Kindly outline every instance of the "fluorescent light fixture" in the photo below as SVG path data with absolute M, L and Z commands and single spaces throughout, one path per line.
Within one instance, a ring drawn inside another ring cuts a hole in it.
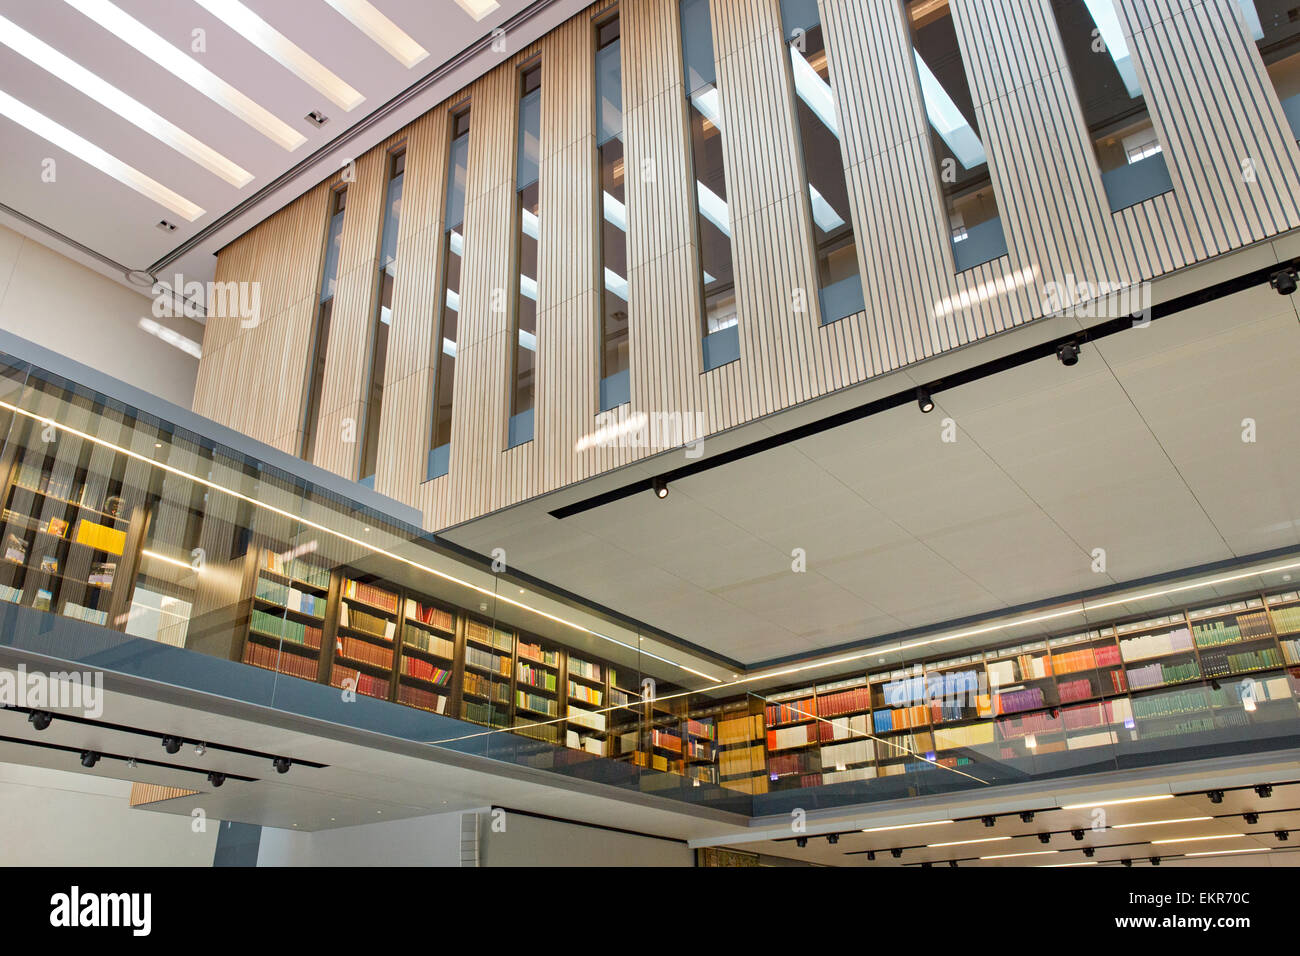
M 535 333 L 527 332 L 526 330 L 520 329 L 518 333 L 519 345 L 525 349 L 533 352 L 537 352 L 537 341 Z
M 1099 861 L 1092 860 L 1060 864 L 1051 864 L 1039 865 L 1039 868 L 1062 868 L 1088 866 L 1098 865 Z
M 307 141 L 305 137 L 140 22 L 107 0 L 63 0 L 151 60 L 287 150 L 292 151 Z
M 1187 857 L 1197 857 L 1221 855 L 1234 855 L 1238 854 L 1270 851 L 1272 847 L 1255 847 L 1251 848 L 1245 848 L 1228 850 L 1202 851 L 1183 854 Z
M 726 236 L 731 237 L 728 208 L 726 202 L 708 187 L 701 182 L 697 180 L 698 205 L 700 213 Z
M 0 90 L 0 114 L 111 177 L 189 221 L 193 221 L 205 213 L 204 209 L 63 126 Z
M 141 318 L 138 323 L 139 327 L 146 332 L 183 351 L 197 359 L 202 357 L 202 348 L 197 342 L 149 318 Z
M 931 844 L 927 845 L 927 848 L 941 848 L 995 842 L 1006 841 L 1013 838 L 1009 836 L 998 836 L 996 837 L 990 837 L 946 842 Z
M 250 173 L 119 89 L 4 17 L 0 17 L 0 42 L 163 143 L 240 189 L 254 178 Z
M 444 337 L 443 340 L 442 349 L 443 353 L 453 359 L 456 357 L 457 349 L 456 343 Z
M 247 40 L 344 110 L 350 111 L 363 102 L 364 96 L 266 22 L 259 16 L 238 0 L 194 0 L 201 6 Z
M 886 826 L 864 829 L 862 833 L 870 833 L 891 831 L 909 829 L 939 825 L 953 824 L 954 820 L 941 820 L 928 822 Z
M 480 21 L 485 17 L 499 9 L 500 4 L 495 0 L 456 0 L 457 4 L 476 21 Z
M 1142 93 L 1136 74 L 1135 67 L 1129 50 L 1112 0 L 1083 0 L 1096 26 L 1099 34 L 1131 98 L 1141 97 Z
M 367 0 L 324 0 L 332 7 L 408 69 L 428 57 L 428 52 Z
M 146 557 L 173 565 L 186 570 L 198 571 L 191 564 L 182 560 L 170 557 L 148 549 L 142 549 L 141 554 Z
M 607 267 L 604 267 L 604 281 L 605 289 L 625 302 L 629 301 L 628 297 L 629 293 L 628 281 Z
M 914 50 L 914 58 L 917 65 L 922 95 L 929 121 L 952 152 L 966 169 L 972 169 L 987 162 L 985 151 L 979 138 L 969 123 L 918 52 Z
M 1197 842 L 1226 839 L 1242 838 L 1246 834 L 1238 833 L 1231 834 L 1211 835 L 1205 835 L 1193 837 L 1173 838 L 1169 838 L 1151 841 L 1151 845 L 1160 845 L 1187 842 Z
M 451 289 L 446 289 L 446 305 L 448 309 L 458 313 L 460 301 L 458 292 Z
M 521 231 L 526 235 L 535 240 L 540 241 L 539 217 L 528 209 L 521 209 Z
M 464 251 L 464 239 L 461 233 L 453 229 L 450 235 L 449 244 L 451 251 L 458 256 L 462 256 Z
M 1017 853 L 980 856 L 979 860 L 988 860 L 1043 855 L 1055 854 L 1061 851 L 1053 850 L 1046 850 L 1042 851 L 1033 851 Z
M 844 225 L 844 221 L 819 191 L 810 182 L 809 187 L 811 211 L 816 225 L 824 232 L 831 232 Z
M 1211 816 L 1197 816 L 1199 817 L 1180 818 L 1139 822 L 1113 825 L 1110 829 L 1122 829 L 1149 826 L 1166 825 L 1191 822 L 1201 822 L 1213 819 Z
M 790 50 L 795 88 L 798 95 L 825 126 L 838 140 L 839 132 L 835 112 L 835 105 L 831 87 L 811 66 L 801 52 L 791 45 Z
M 720 111 L 720 99 L 717 89 L 712 86 L 708 86 L 690 95 L 690 102 L 710 124 L 720 130 L 721 126 Z
M 538 284 L 536 279 L 522 274 L 520 276 L 520 294 L 536 303 L 538 300 Z M 521 344 L 524 333 L 521 330 Z
M 603 191 L 603 211 L 604 219 L 626 234 L 627 231 L 627 214 L 625 204 L 606 191 Z
M 936 303 L 933 313 L 936 318 L 942 318 L 959 310 L 981 303 L 997 296 L 1007 294 L 1034 281 L 1038 275 L 1038 266 L 1028 266 L 1006 277 L 986 281 L 973 288 L 943 299 Z M 1059 612 L 1051 616 L 1059 617 L 1069 614 L 1080 613 L 1085 609 L 1081 607 Z
M 1085 809 L 1108 806 L 1147 802 L 1174 798 L 1174 794 L 1157 794 L 1157 795 L 1079 803 L 1059 807 L 1063 810 Z

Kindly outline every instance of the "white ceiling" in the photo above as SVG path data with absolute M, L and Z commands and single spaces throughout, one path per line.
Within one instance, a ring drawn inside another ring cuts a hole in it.
M 639 494 L 558 521 L 548 514 L 558 501 L 547 497 L 452 529 L 445 536 L 483 554 L 504 546 L 514 566 L 748 665 L 1278 548 L 1300 546 L 1300 393 L 1293 378 L 1300 363 L 1300 326 L 1295 303 L 1262 286 L 1087 345 L 1079 365 L 1067 369 L 1050 357 L 937 395 L 936 412 L 924 417 L 914 406 L 903 407 L 674 482 L 667 500 Z M 616 484 L 677 466 L 652 461 Z M 956 443 L 940 441 L 941 422 L 950 416 L 957 424 Z M 1242 443 L 1242 419 L 1257 420 L 1258 441 Z M 1106 574 L 1091 570 L 1093 548 L 1106 549 Z M 791 572 L 794 548 L 807 553 L 807 573 Z M 772 432 L 787 426 L 781 414 L 763 423 Z M 569 489 L 563 504 L 595 492 Z M 903 381 L 882 386 L 891 393 L 907 386 Z M 926 382 L 926 365 L 913 372 Z
M 323 0 L 242 0 L 246 6 L 366 97 L 348 113 L 192 0 L 113 0 L 119 8 L 189 54 L 194 30 L 206 31 L 206 51 L 192 54 L 200 63 L 306 137 L 306 142 L 290 153 L 61 0 L 0 0 L 0 14 L 254 174 L 251 183 L 238 189 L 0 43 L 0 89 L 207 210 L 192 223 L 0 115 L 0 203 L 127 269 L 142 269 L 165 259 L 180 245 L 317 151 L 341 139 L 317 160 L 161 272 L 168 278 L 176 271 L 203 282 L 211 278 L 218 249 L 339 168 L 344 159 L 359 155 L 582 7 L 580 0 L 561 0 L 549 5 L 522 0 L 501 0 L 499 8 L 478 23 L 452 0 L 371 0 L 382 12 L 430 53 L 409 70 Z M 438 80 L 425 92 L 353 138 L 346 135 L 375 110 L 440 67 L 502 23 L 529 7 L 544 8 L 508 35 L 506 53 L 483 52 Z M 1 222 L 121 281 L 123 273 L 9 215 L 0 215 Z M 41 177 L 45 158 L 56 159 L 56 181 L 46 184 Z M 319 129 L 304 118 L 315 109 L 330 120 Z M 178 225 L 170 234 L 155 227 L 162 218 Z

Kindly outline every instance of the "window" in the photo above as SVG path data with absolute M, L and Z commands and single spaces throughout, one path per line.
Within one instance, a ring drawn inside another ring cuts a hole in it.
M 1113 0 L 1052 0 L 1051 4 L 1083 114 L 1083 118 L 1094 148 L 1111 212 L 1118 211 L 1173 189 L 1161 144 L 1149 114 L 1121 21 Z
M 961 51 L 947 0 L 906 0 L 905 12 L 913 46 L 913 56 L 938 169 L 956 271 L 961 272 L 1007 254 L 1007 246 Z
M 599 172 L 600 243 L 601 303 L 601 349 L 600 410 L 608 410 L 630 401 L 629 357 L 627 232 L 628 226 L 625 187 L 619 19 L 615 16 L 596 25 L 596 99 L 597 161 Z
M 1238 0 L 1248 33 L 1257 44 L 1269 77 L 1279 98 L 1293 135 L 1300 140 L 1300 9 L 1295 0 Z
M 520 92 L 516 172 L 516 256 L 518 279 L 514 292 L 513 349 L 511 408 L 508 430 L 508 448 L 533 440 L 537 339 L 539 215 L 539 193 L 541 64 L 525 69 L 520 76 Z
M 314 352 L 309 372 L 309 380 L 304 418 L 301 457 L 310 462 L 314 456 L 329 338 L 331 316 L 341 247 L 343 221 L 347 195 L 346 186 L 332 193 L 330 218 L 327 229 L 324 260 L 314 341 Z
M 467 108 L 451 117 L 451 136 L 444 210 L 443 269 L 443 291 L 434 341 L 432 419 L 427 471 L 427 479 L 447 474 L 449 465 L 458 321 L 460 305 L 461 269 L 464 246 L 464 221 L 470 116 Z
M 706 371 L 739 359 L 738 319 L 732 261 L 731 234 L 721 135 L 720 96 L 717 88 L 709 0 L 680 0 L 680 22 L 696 212 L 700 274 L 704 311 L 703 342 L 704 367 Z
M 390 154 L 379 260 L 378 289 L 371 346 L 369 384 L 364 402 L 364 427 L 361 435 L 362 451 L 359 473 L 360 482 L 372 487 L 377 465 L 379 436 L 385 378 L 386 359 L 392 321 L 392 307 L 395 276 L 397 239 L 400 221 L 405 154 L 404 150 Z
M 780 0 L 783 29 L 789 52 L 790 77 L 798 121 L 798 134 L 806 174 L 818 269 L 819 295 L 823 325 L 834 322 L 865 309 L 841 150 L 835 99 L 831 83 L 828 55 L 816 0 Z

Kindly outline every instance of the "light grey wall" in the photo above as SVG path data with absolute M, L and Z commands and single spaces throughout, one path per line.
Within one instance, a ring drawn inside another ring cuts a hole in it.
M 204 327 L 187 317 L 158 318 L 152 314 L 152 300 L 6 228 L 0 226 L 0 327 L 188 409 L 192 405 L 199 360 L 139 328 L 140 318 L 150 318 L 201 344 Z
M 204 833 L 194 833 L 190 817 L 130 808 L 130 782 L 81 773 L 12 764 L 0 763 L 0 866 L 212 866 L 218 823 L 210 820 Z
M 460 813 L 446 813 L 308 833 L 263 827 L 257 866 L 460 866 Z
M 480 848 L 481 866 L 632 866 L 681 867 L 694 865 L 694 852 L 683 843 L 640 836 L 506 812 L 504 819 L 505 832 L 492 832 L 490 815 L 484 814 Z

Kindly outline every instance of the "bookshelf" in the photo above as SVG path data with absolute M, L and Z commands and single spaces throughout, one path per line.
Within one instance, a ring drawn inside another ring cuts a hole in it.
M 404 598 L 397 694 L 397 702 L 438 714 L 449 714 L 457 663 L 457 615 L 451 610 L 437 603 L 408 595 Z
M 351 679 L 357 693 L 382 699 L 390 699 L 397 680 L 396 639 L 401 619 L 402 602 L 398 592 L 368 576 L 354 576 L 346 568 L 340 579 L 335 630 L 329 667 L 330 685 L 341 688 Z
M 718 720 L 718 757 L 719 783 L 722 787 L 747 793 L 756 794 L 768 792 L 764 720 L 764 705 L 759 698 L 749 697 L 744 700 L 723 705 Z
M 562 652 L 553 646 L 520 633 L 516 639 L 513 700 L 514 712 L 513 726 L 526 736 L 552 743 L 558 743 L 560 739 L 560 724 L 555 721 L 562 715 L 561 689 L 564 685 L 561 670 Z
M 242 657 L 244 662 L 306 680 L 317 680 L 320 674 L 321 655 L 331 577 L 328 569 L 294 557 L 287 558 L 267 548 L 261 548 L 255 573 L 248 626 Z
M 511 726 L 512 693 L 514 654 L 514 635 L 475 618 L 467 618 L 465 623 L 461 715 L 465 720 L 495 728 L 505 728 Z
M 570 748 L 601 756 L 610 755 L 608 702 L 611 696 L 608 684 L 609 667 L 601 663 L 571 653 L 566 656 L 564 678 L 566 692 L 565 709 L 565 744 Z

